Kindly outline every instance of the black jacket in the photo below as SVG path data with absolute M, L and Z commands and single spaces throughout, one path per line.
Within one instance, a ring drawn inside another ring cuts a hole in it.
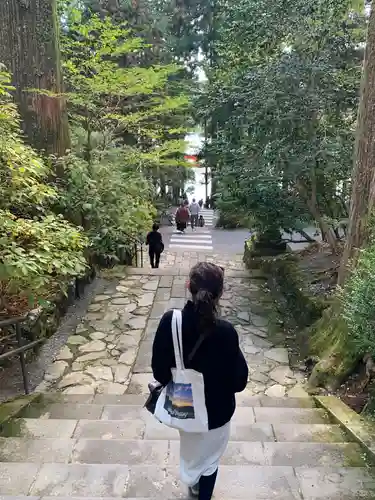
M 200 335 L 193 303 L 189 301 L 185 306 L 182 312 L 182 327 L 184 362 L 186 368 L 191 368 L 203 374 L 205 386 L 205 396 L 210 430 L 220 427 L 229 422 L 235 410 L 235 393 L 243 391 L 246 387 L 248 376 L 248 366 L 240 349 L 238 335 L 234 327 L 229 322 L 218 318 L 216 327 L 202 343 L 189 366 L 187 362 L 188 357 Z M 154 339 L 152 361 L 152 368 L 155 379 L 165 386 L 171 379 L 171 368 L 176 367 L 173 347 L 171 327 L 172 311 L 168 311 L 161 319 Z
M 162 234 L 157 231 L 152 231 L 147 234 L 146 240 L 146 244 L 149 245 L 149 249 L 154 252 L 161 253 L 164 247 L 162 239 Z

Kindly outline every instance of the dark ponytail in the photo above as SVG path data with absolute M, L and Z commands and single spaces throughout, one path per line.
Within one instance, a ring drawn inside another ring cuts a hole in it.
M 206 290 L 199 290 L 193 298 L 196 313 L 198 317 L 199 323 L 203 331 L 207 331 L 211 330 L 214 325 L 216 320 L 217 310 L 216 303 L 213 297 L 212 293 Z
M 192 294 L 193 301 L 198 319 L 199 326 L 202 332 L 209 332 L 214 326 L 216 322 L 218 300 L 223 292 L 223 270 L 214 264 L 206 262 L 201 262 L 193 267 L 190 274 L 190 290 Z

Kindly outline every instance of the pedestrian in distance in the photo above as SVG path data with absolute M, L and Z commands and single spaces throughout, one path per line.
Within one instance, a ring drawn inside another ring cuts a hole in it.
M 200 199 L 198 203 L 200 208 L 201 210 L 203 206 L 203 199 Z
M 243 391 L 246 387 L 248 376 L 248 367 L 240 348 L 238 335 L 232 323 L 218 317 L 218 304 L 223 292 L 224 282 L 224 270 L 212 263 L 202 262 L 195 265 L 191 270 L 187 285 L 192 297 L 186 304 L 182 311 L 169 311 L 164 314 L 157 329 L 153 345 L 152 366 L 154 378 L 163 389 L 157 401 L 154 415 L 165 424 L 178 429 L 180 436 L 180 467 L 181 479 L 189 488 L 190 494 L 201 500 L 211 500 L 218 472 L 219 462 L 226 449 L 230 433 L 230 422 L 235 411 L 235 393 Z M 205 429 L 197 433 L 194 426 Z M 185 378 L 185 383 L 180 382 Z
M 164 251 L 164 244 L 162 239 L 162 235 L 159 232 L 159 224 L 154 223 L 152 227 L 152 231 L 148 232 L 146 239 L 146 243 L 149 247 L 149 256 L 150 260 L 151 268 L 159 268 L 160 257 L 162 252 Z
M 177 231 L 182 232 L 184 232 L 187 226 L 190 217 L 190 213 L 187 206 L 183 201 L 180 206 L 177 210 L 175 215 L 176 225 Z
M 197 204 L 195 198 L 193 198 L 192 202 L 189 208 L 191 216 L 191 226 L 193 231 L 198 224 L 198 219 L 199 217 L 200 207 L 198 203 Z

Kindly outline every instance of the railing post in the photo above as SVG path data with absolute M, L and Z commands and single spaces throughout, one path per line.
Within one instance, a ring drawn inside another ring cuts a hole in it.
M 141 242 L 141 251 L 140 249 L 141 253 L 141 266 L 143 269 L 143 263 L 144 265 L 143 260 L 143 245 Z
M 25 394 L 29 394 L 28 378 L 27 374 L 27 370 L 25 360 L 24 352 L 23 351 L 19 353 L 20 357 L 20 360 L 22 375 Z M 17 340 L 19 347 L 23 346 L 21 333 L 20 326 L 20 325 L 17 321 L 16 326 L 16 334 Z
M 135 264 L 137 268 L 138 266 L 138 251 L 137 244 L 135 241 L 134 245 L 135 257 Z

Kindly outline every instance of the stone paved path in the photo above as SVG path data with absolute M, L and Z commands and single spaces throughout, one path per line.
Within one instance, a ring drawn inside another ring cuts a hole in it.
M 288 354 L 285 348 L 276 346 L 266 337 L 270 313 L 261 301 L 262 294 L 260 288 L 263 282 L 258 279 L 250 279 L 240 260 L 205 256 L 191 252 L 186 255 L 166 254 L 161 268 L 151 275 L 148 269 L 132 269 L 130 274 L 94 298 L 82 323 L 78 325 L 59 354 L 46 372 L 43 383 L 39 386 L 38 391 L 61 390 L 65 394 L 123 394 L 127 392 L 133 394 L 146 394 L 151 371 L 150 365 L 153 336 L 160 318 L 165 311 L 172 308 L 182 308 L 188 296 L 186 288 L 187 271 L 201 258 L 210 259 L 226 268 L 225 292 L 221 300 L 221 315 L 229 320 L 236 326 L 249 367 L 249 381 L 247 393 L 252 395 L 259 394 L 276 397 L 306 395 L 300 386 L 301 374 L 292 372 L 288 365 Z
M 337 426 L 330 423 L 328 417 L 301 388 L 301 376 L 289 370 L 287 351 L 274 343 L 282 337 L 272 323 L 267 303 L 260 300 L 262 280 L 243 269 L 240 259 L 192 254 L 167 254 L 163 255 L 163 267 L 157 270 L 132 269 L 94 298 L 83 321 L 71 335 L 68 342 L 48 369 L 38 390 L 43 393 L 15 419 L 0 428 L 0 500 L 117 500 L 121 498 L 145 500 L 187 499 L 186 488 L 179 482 L 178 465 L 179 445 L 177 432 L 158 423 L 143 407 L 148 382 L 151 378 L 150 359 L 152 340 L 158 320 L 167 308 L 182 306 L 186 298 L 185 282 L 191 265 L 199 259 L 210 259 L 226 268 L 226 284 L 220 312 L 236 325 L 250 369 L 248 388 L 237 397 L 237 409 L 231 424 L 230 442 L 221 462 L 214 500 L 375 500 L 374 472 L 361 447 Z

